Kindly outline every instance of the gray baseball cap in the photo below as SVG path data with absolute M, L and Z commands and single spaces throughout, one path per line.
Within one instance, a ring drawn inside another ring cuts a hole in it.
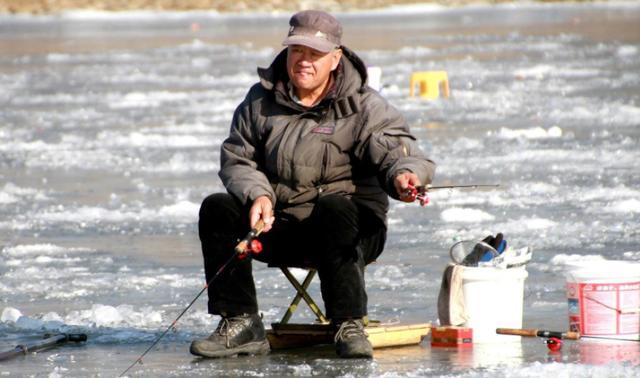
M 341 45 L 342 27 L 340 23 L 331 15 L 323 11 L 311 10 L 307 10 L 296 13 L 292 16 L 289 22 L 290 27 L 288 35 L 283 42 L 284 46 L 295 45 L 302 45 L 327 53 Z

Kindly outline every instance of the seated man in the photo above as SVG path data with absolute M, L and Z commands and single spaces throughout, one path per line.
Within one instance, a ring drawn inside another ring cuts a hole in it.
M 403 117 L 376 92 L 367 85 L 366 66 L 354 52 L 341 45 L 342 27 L 334 17 L 322 11 L 302 11 L 291 17 L 289 33 L 283 43 L 286 47 L 267 69 L 257 69 L 261 81 L 253 86 L 235 111 L 229 136 L 222 144 L 220 177 L 228 192 L 211 195 L 204 200 L 200 210 L 199 230 L 207 283 L 234 252 L 234 244 L 261 219 L 267 224 L 260 238 L 265 251 L 256 257 L 272 265 L 314 266 L 318 271 L 326 312 L 335 327 L 336 353 L 342 357 L 372 357 L 372 348 L 365 332 L 362 318 L 368 313 L 363 268 L 381 254 L 385 243 L 388 196 L 409 202 L 414 199 L 406 192 L 412 186 L 431 183 L 435 164 L 423 156 Z M 192 341 L 191 353 L 206 357 L 221 357 L 242 354 L 260 354 L 270 351 L 258 310 L 251 259 L 244 259 L 222 272 L 208 288 L 209 312 L 223 317 L 215 331 L 206 339 Z

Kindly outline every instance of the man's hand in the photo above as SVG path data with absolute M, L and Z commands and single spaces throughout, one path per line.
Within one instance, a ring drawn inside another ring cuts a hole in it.
M 404 202 L 412 202 L 417 198 L 412 193 L 411 189 L 421 185 L 421 183 L 417 175 L 411 172 L 406 171 L 397 175 L 394 180 L 394 185 L 398 195 L 399 199 Z
M 260 196 L 254 200 L 249 212 L 250 223 L 250 227 L 253 229 L 260 218 L 262 219 L 265 225 L 264 229 L 262 231 L 263 233 L 269 231 L 275 218 L 273 216 L 273 206 L 271 201 L 268 196 Z

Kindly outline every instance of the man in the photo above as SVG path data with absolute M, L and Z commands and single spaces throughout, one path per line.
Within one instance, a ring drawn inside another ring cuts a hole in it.
M 314 266 L 318 271 L 326 312 L 336 329 L 336 350 L 339 356 L 372 358 L 372 348 L 365 332 L 362 318 L 366 315 L 367 298 L 364 280 L 364 267 L 379 256 L 385 243 L 388 196 L 409 202 L 414 199 L 406 192 L 413 186 L 431 183 L 435 164 L 424 157 L 402 116 L 377 93 L 366 85 L 366 67 L 354 52 L 341 45 L 342 27 L 334 17 L 322 11 L 302 11 L 291 17 L 289 33 L 283 43 L 286 47 L 267 69 L 257 69 L 261 81 L 254 85 L 234 113 L 230 134 L 222 144 L 220 176 L 228 192 L 211 195 L 205 199 L 200 210 L 199 230 L 202 246 L 207 282 L 229 258 L 237 241 L 261 219 L 266 225 L 261 238 L 264 250 L 256 258 L 275 266 Z M 208 357 L 267 353 L 269 348 L 258 309 L 250 259 L 245 259 L 223 272 L 208 288 L 209 312 L 222 317 L 217 329 L 206 339 L 194 341 L 190 347 L 193 354 Z

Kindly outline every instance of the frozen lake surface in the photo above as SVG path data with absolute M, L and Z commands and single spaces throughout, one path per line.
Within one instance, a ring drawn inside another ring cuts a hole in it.
M 205 284 L 196 225 L 199 203 L 207 194 L 224 190 L 217 176 L 220 144 L 227 132 L 233 110 L 256 79 L 255 67 L 270 64 L 286 31 L 288 15 L 249 15 L 125 13 L 117 14 L 79 12 L 53 16 L 0 16 L 0 351 L 40 338 L 44 332 L 86 332 L 90 341 L 0 363 L 0 376 L 116 376 L 139 356 Z M 640 4 L 614 3 L 482 6 L 453 9 L 419 6 L 338 15 L 345 25 L 345 42 L 370 65 L 382 67 L 383 94 L 403 112 L 426 152 L 439 164 L 435 184 L 500 183 L 499 191 L 435 191 L 427 208 L 393 202 L 387 248 L 378 262 L 367 268 L 370 316 L 383 321 L 437 322 L 436 299 L 449 248 L 458 239 L 478 239 L 502 231 L 511 246 L 530 246 L 534 252 L 525 285 L 524 327 L 561 330 L 568 328 L 564 267 L 576 261 L 607 259 L 640 262 Z M 639 377 L 640 373 L 640 343 L 567 342 L 561 354 L 549 354 L 541 339 L 526 339 L 519 343 L 474 345 L 469 351 L 430 348 L 428 340 L 418 347 L 376 351 L 373 361 L 339 361 L 331 348 L 313 348 L 252 358 L 203 361 L 188 354 L 189 340 L 209 334 L 219 319 L 208 317 L 203 297 L 145 360 L 130 373 L 134 376 L 286 376 L 462 376 L 466 377 L 541 376 Z M 280 319 L 293 292 L 279 271 L 255 263 L 255 277 L 266 324 Z M 411 72 L 444 69 L 449 75 L 452 98 L 429 101 L 408 97 Z M 295 320 L 310 321 L 313 315 L 305 309 Z

